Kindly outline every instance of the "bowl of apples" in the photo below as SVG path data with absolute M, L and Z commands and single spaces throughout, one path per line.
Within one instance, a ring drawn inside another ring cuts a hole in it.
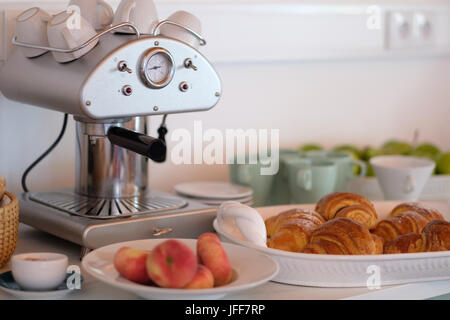
M 219 299 L 226 295 L 240 292 L 260 285 L 271 280 L 278 272 L 278 265 L 270 256 L 248 248 L 227 243 L 221 243 L 216 234 L 212 233 L 205 233 L 197 239 L 154 239 L 130 241 L 114 244 L 97 249 L 91 252 L 83 259 L 82 264 L 83 269 L 95 278 L 114 287 L 120 288 L 147 299 Z

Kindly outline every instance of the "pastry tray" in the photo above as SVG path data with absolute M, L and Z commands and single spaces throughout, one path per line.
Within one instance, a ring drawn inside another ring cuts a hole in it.
M 219 227 L 216 219 L 213 224 L 215 230 L 223 240 L 249 247 L 269 255 L 277 261 L 280 267 L 279 273 L 272 281 L 288 284 L 319 287 L 362 287 L 377 288 L 381 286 L 427 281 L 450 279 L 450 251 L 436 252 L 376 255 L 326 255 L 295 253 L 258 246 L 246 241 L 239 231 L 234 231 L 230 235 Z M 315 205 L 285 205 L 279 206 L 256 208 L 264 220 L 281 212 L 293 208 L 313 209 Z M 373 201 L 380 220 L 385 219 L 393 208 L 402 202 L 394 201 Z M 445 202 L 437 202 L 425 201 L 421 204 L 437 209 L 442 213 L 446 220 L 450 220 L 450 204 Z

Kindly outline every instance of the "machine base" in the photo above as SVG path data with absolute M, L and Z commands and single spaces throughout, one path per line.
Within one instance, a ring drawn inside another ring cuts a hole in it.
M 148 197 L 165 197 L 174 199 L 187 200 L 187 205 L 182 208 L 169 211 L 136 215 L 137 216 L 121 217 L 104 220 L 95 219 L 75 215 L 38 202 L 30 198 L 31 193 L 25 193 L 19 196 L 20 204 L 20 222 L 31 226 L 61 238 L 78 244 L 89 249 L 93 249 L 117 242 L 154 238 L 195 238 L 204 233 L 213 231 L 212 223 L 216 215 L 217 208 L 161 192 L 152 190 L 147 192 Z

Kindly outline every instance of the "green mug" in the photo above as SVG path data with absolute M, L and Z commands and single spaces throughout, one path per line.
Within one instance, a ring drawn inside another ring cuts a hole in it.
M 261 169 L 269 166 L 268 161 L 272 160 L 269 158 L 265 158 L 255 157 L 257 163 L 249 163 L 250 156 L 246 155 L 244 164 L 237 163 L 237 157 L 235 158 L 233 163 L 229 165 L 230 171 L 230 179 L 233 184 L 241 185 L 250 187 L 253 191 L 253 206 L 263 206 L 269 204 L 269 199 L 275 175 L 265 175 L 261 174 Z M 275 161 L 279 161 L 278 157 Z
M 308 151 L 302 154 L 303 157 L 314 160 L 322 160 L 326 159 L 327 155 L 328 152 L 324 150 L 310 150 L 312 151 Z
M 269 205 L 273 205 L 290 204 L 290 196 L 289 191 L 288 180 L 287 163 L 289 159 L 294 159 L 299 158 L 301 153 L 299 151 L 283 149 L 279 151 L 279 172 L 275 175 L 268 203 Z
M 300 158 L 298 159 L 292 159 L 287 162 L 288 174 L 288 181 L 291 203 L 315 203 L 324 196 L 334 191 L 337 175 L 337 165 L 332 162 L 325 160 L 314 160 L 306 158 Z
M 366 176 L 367 170 L 367 165 L 363 161 L 355 159 L 350 155 L 346 153 L 340 152 L 328 152 L 321 150 L 314 150 L 305 153 L 305 157 L 309 159 L 316 160 L 324 160 L 332 162 L 337 165 L 337 176 L 334 191 L 344 191 L 347 184 L 350 179 L 354 177 L 362 177 Z M 354 169 L 355 165 L 360 167 L 359 175 L 355 173 Z
M 367 165 L 363 161 L 355 159 L 350 155 L 345 153 L 339 152 L 327 152 L 326 160 L 334 163 L 337 167 L 337 177 L 335 186 L 334 191 L 345 191 L 345 188 L 349 180 L 355 177 L 362 177 L 366 176 L 367 170 Z M 356 174 L 354 170 L 355 165 L 360 167 L 359 174 Z

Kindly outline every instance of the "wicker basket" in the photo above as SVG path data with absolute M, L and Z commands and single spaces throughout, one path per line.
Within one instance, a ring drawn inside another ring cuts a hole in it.
M 0 268 L 4 266 L 8 262 L 16 248 L 18 239 L 19 213 L 19 203 L 18 198 L 14 195 L 6 191 L 5 196 L 7 196 L 12 200 L 9 204 L 4 207 L 0 207 Z

